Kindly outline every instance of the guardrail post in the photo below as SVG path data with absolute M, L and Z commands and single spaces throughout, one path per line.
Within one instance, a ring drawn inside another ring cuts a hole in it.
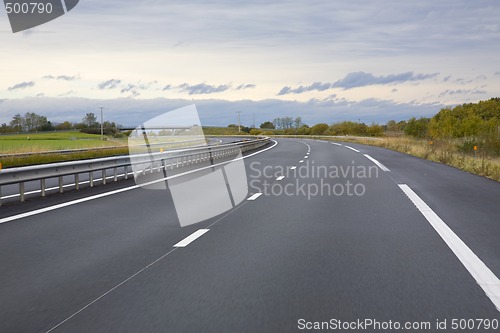
M 89 176 L 90 187 L 94 187 L 94 179 L 93 172 L 91 172 L 90 171 Z
M 1 198 L 2 200 L 1 191 L 1 185 L 0 187 L 0 206 L 2 206 L 2 201 Z
M 25 200 L 25 189 L 24 182 L 20 182 L 19 184 L 20 200 L 22 202 L 26 201 Z
M 79 173 L 75 174 L 75 189 L 78 190 L 80 189 L 79 184 L 79 174 L 77 174 Z
M 57 177 L 59 178 L 59 193 L 63 193 L 63 177 L 61 176 Z
M 124 166 L 124 169 L 125 179 L 128 179 L 128 166 Z
M 114 171 L 114 182 L 118 181 L 117 180 L 117 169 L 115 166 Z
M 45 197 L 46 188 L 45 179 L 46 178 L 44 178 L 40 180 L 41 193 L 41 197 Z
M 102 184 L 105 185 L 106 183 L 106 171 L 104 168 L 102 171 Z

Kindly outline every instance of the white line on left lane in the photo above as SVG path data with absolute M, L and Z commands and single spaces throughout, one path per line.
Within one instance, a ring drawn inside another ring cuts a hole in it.
M 209 229 L 200 229 L 195 232 L 182 240 L 173 246 L 174 247 L 185 247 L 209 231 Z
M 254 194 L 246 200 L 250 201 L 254 201 L 255 200 L 263 194 L 261 193 L 256 193 Z

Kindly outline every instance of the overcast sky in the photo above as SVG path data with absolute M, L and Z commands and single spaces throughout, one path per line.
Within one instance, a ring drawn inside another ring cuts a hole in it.
M 312 1 L 241 1 L 229 0 L 207 1 L 175 1 L 81 0 L 77 7 L 62 17 L 33 29 L 13 34 L 3 7 L 0 13 L 0 122 L 9 122 L 15 113 L 29 111 L 47 115 L 51 121 L 79 121 L 86 112 L 97 112 L 97 107 L 102 105 L 109 120 L 128 125 L 135 125 L 173 108 L 196 104 L 205 125 L 226 125 L 237 121 L 236 111 L 242 111 L 243 122 L 250 126 L 255 115 L 256 123 L 282 116 L 301 116 L 306 123 L 356 120 L 385 123 L 389 119 L 407 119 L 413 116 L 431 116 L 445 106 L 488 99 L 500 96 L 500 4 L 497 0 L 485 1 L 400 1 Z

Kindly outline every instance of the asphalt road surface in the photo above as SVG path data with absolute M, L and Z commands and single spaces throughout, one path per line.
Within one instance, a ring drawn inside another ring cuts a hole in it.
M 384 149 L 360 145 L 308 140 L 279 139 L 262 152 L 245 157 L 249 197 L 228 212 L 194 225 L 180 227 L 170 192 L 135 188 L 133 180 L 80 191 L 75 191 L 0 208 L 0 332 L 283 332 L 308 331 L 321 325 L 327 331 L 384 332 L 401 326 L 401 331 L 426 332 L 494 332 L 500 318 L 500 185 L 496 182 L 442 165 Z M 469 328 L 453 330 L 454 323 Z

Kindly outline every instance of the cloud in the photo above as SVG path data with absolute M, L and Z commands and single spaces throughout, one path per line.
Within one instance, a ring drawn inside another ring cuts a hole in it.
M 474 80 L 470 78 L 458 78 L 453 82 L 463 85 L 465 85 L 473 82 Z
M 243 84 L 239 85 L 239 86 L 234 89 L 236 90 L 240 90 L 256 88 L 256 85 L 254 84 Z
M 315 82 L 314 83 L 308 86 L 300 86 L 294 89 L 288 86 L 283 87 L 278 94 L 279 95 L 294 94 L 300 94 L 309 91 L 323 91 L 331 88 L 333 84 L 329 83 Z
M 448 89 L 440 93 L 438 97 L 450 96 L 457 95 L 467 95 L 471 94 L 474 95 L 483 94 L 487 94 L 487 92 L 486 90 L 476 89 L 464 89 L 448 90 Z
M 136 97 L 140 96 L 140 93 L 135 90 L 132 90 L 131 92 L 131 96 L 129 97 Z
M 23 89 L 27 88 L 32 87 L 35 85 L 35 82 L 31 81 L 28 82 L 24 81 L 8 88 L 9 91 L 15 91 L 13 90 Z
M 139 82 L 136 84 L 129 83 L 121 86 L 121 90 L 120 91 L 122 94 L 129 93 L 129 97 L 137 97 L 141 95 L 138 91 L 139 90 L 148 90 L 152 85 L 157 83 L 157 81 L 150 81 L 152 82 L 144 83 Z
M 136 97 L 140 96 L 140 93 L 136 90 L 141 88 L 137 86 L 132 84 L 127 84 L 127 85 L 123 87 L 120 91 L 122 94 L 127 93 L 129 93 L 129 96 L 132 97 Z
M 342 79 L 332 84 L 333 88 L 337 87 L 339 88 L 348 89 L 373 85 L 382 85 L 396 83 L 401 83 L 411 81 L 419 81 L 435 77 L 440 73 L 426 74 L 415 74 L 412 72 L 408 72 L 397 74 L 392 74 L 385 76 L 376 76 L 370 73 L 360 71 L 358 72 L 353 72 L 348 74 Z
M 203 83 L 192 85 L 190 85 L 186 83 L 182 84 L 177 87 L 182 91 L 186 92 L 190 95 L 206 94 L 210 94 L 223 92 L 229 90 L 231 87 L 231 85 L 210 85 Z
M 129 84 L 127 85 L 121 89 L 121 93 L 125 93 L 133 90 L 137 87 L 136 86 L 132 84 Z
M 276 95 L 299 94 L 311 91 L 324 91 L 333 88 L 349 89 L 373 85 L 381 85 L 399 83 L 411 81 L 419 81 L 435 77 L 440 73 L 426 74 L 415 74 L 412 72 L 408 72 L 397 74 L 393 74 L 385 76 L 376 76 L 370 73 L 360 71 L 358 72 L 353 72 L 349 73 L 343 78 L 333 83 L 329 83 L 315 82 L 307 86 L 300 86 L 296 88 L 292 88 L 288 86 L 283 87 Z
M 44 79 L 54 80 L 58 80 L 71 81 L 80 79 L 80 77 L 78 76 L 60 75 L 59 76 L 47 75 L 42 77 Z
M 65 97 L 70 95 L 76 92 L 72 91 L 74 90 L 69 90 L 71 91 L 68 91 L 57 96 L 61 97 Z
M 230 90 L 232 88 L 232 84 L 212 85 L 204 83 L 194 84 L 183 83 L 183 84 L 176 86 L 170 84 L 166 85 L 162 88 L 162 91 L 177 90 L 181 92 L 186 92 L 190 95 L 194 95 L 209 94 L 219 93 Z M 241 84 L 231 90 L 239 90 L 252 89 L 257 86 L 254 84 Z
M 98 84 L 98 88 L 102 90 L 107 89 L 112 89 L 117 88 L 122 81 L 117 79 L 112 79 L 105 81 Z

